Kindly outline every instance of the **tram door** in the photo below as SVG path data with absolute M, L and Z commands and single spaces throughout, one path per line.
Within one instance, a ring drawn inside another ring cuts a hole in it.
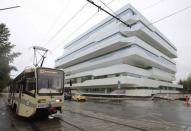
M 18 103 L 19 103 L 18 112 L 17 112 L 19 115 L 27 117 L 34 113 L 36 111 L 35 96 L 31 93 L 26 91 L 30 88 L 31 88 L 31 85 L 28 79 L 26 79 L 20 86 L 19 98 Z
M 16 112 L 19 113 L 21 102 L 22 96 L 23 84 L 25 83 L 21 82 L 20 81 L 18 88 L 18 95 L 19 93 L 18 97 L 18 101 L 16 102 L 18 102 L 18 106 Z
M 11 94 L 10 96 L 11 100 L 11 104 L 13 110 L 14 107 L 14 101 L 16 101 L 16 90 L 17 84 L 15 82 L 14 84 L 11 88 Z

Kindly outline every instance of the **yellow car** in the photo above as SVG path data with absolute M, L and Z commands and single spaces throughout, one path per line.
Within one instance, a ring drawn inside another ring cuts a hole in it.
M 77 101 L 86 101 L 86 97 L 78 94 L 74 94 L 76 95 L 72 95 L 72 100 Z

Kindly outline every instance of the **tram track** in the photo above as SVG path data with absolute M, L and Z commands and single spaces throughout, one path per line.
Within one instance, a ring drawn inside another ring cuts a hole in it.
M 74 124 L 62 119 L 58 117 L 53 118 L 51 121 L 53 122 L 54 120 L 54 123 L 50 123 L 48 119 L 46 120 L 39 121 L 38 119 L 36 122 L 36 119 L 29 119 L 28 122 L 32 130 L 33 131 L 52 131 L 60 129 L 65 129 L 67 131 L 86 131 L 85 129 Z M 55 123 L 59 123 L 60 120 L 61 122 L 61 124 L 57 125 L 53 124 Z
M 32 120 L 28 120 L 29 124 L 31 127 L 33 131 L 41 131 L 39 127 L 35 125 L 35 124 Z
M 118 119 L 109 119 L 106 114 L 106 116 L 94 111 L 93 112 L 78 110 L 74 108 L 72 109 L 68 109 L 66 108 L 62 111 L 64 111 L 62 115 L 55 115 L 58 116 L 51 120 L 45 119 L 46 120 L 31 119 L 27 119 L 20 117 L 19 117 L 14 113 L 7 107 L 10 113 L 11 118 L 10 116 L 11 121 L 13 121 L 13 126 L 15 126 L 18 131 L 21 129 L 25 128 L 26 131 L 56 131 L 60 130 L 75 131 L 84 131 L 93 130 L 97 128 L 100 128 L 97 130 L 102 130 L 107 129 L 111 130 L 113 129 L 109 126 L 111 125 L 116 126 L 123 129 L 128 128 L 133 130 L 144 131 L 149 131 L 153 130 L 158 129 L 158 125 L 156 128 L 149 128 L 152 126 L 149 126 L 150 124 L 155 123 L 157 123 L 152 125 L 157 125 L 162 123 L 151 121 L 146 121 L 143 123 L 151 123 L 147 126 L 148 125 L 142 126 L 138 125 L 140 124 L 134 123 L 128 123 L 119 121 L 115 121 Z M 164 126 L 159 129 L 167 130 L 169 128 L 166 128 L 167 126 Z M 92 125 L 87 121 L 91 121 L 95 122 L 95 126 L 93 123 Z M 168 124 L 168 126 L 173 126 L 175 130 L 175 124 Z M 104 124 L 99 127 L 99 123 L 104 123 Z M 79 119 L 81 120 L 77 120 L 77 116 Z M 167 124 L 163 123 L 161 124 L 166 125 Z M 56 123 L 61 123 L 57 125 L 56 124 Z M 183 128 L 186 129 L 186 127 Z M 100 120 L 98 121 L 95 120 Z M 87 122 L 87 127 L 86 125 Z
M 91 130 L 91 128 L 87 129 L 82 126 L 80 126 L 76 123 L 73 123 L 65 119 L 59 117 L 52 119 L 55 121 L 59 120 L 59 121 L 63 122 L 60 125 L 51 129 L 52 126 L 54 126 L 54 124 L 49 123 L 48 120 L 41 120 L 30 118 L 25 118 L 17 116 L 15 113 L 10 110 L 11 115 L 12 113 L 13 120 L 13 124 L 18 131 L 25 129 L 27 131 L 55 131 L 59 129 L 64 129 L 74 131 L 86 131 Z M 122 124 L 111 121 L 109 121 L 105 119 L 99 119 L 95 117 L 84 115 L 85 116 L 91 118 L 97 119 L 103 121 L 105 121 L 109 123 L 113 123 L 117 125 L 126 126 L 128 125 L 126 125 Z M 146 131 L 146 130 L 130 126 L 127 126 L 131 128 L 137 129 L 142 131 Z M 80 115 L 82 115 L 81 113 Z
M 87 130 L 83 128 L 72 123 L 60 118 L 58 118 L 59 120 L 64 122 L 82 131 L 86 131 Z
M 29 131 L 55 131 L 60 129 L 64 130 L 73 131 L 86 131 L 94 129 L 92 128 L 96 129 L 94 125 L 91 125 L 87 122 L 88 126 L 79 123 L 74 120 L 75 121 L 71 121 L 71 119 L 76 119 L 72 117 L 74 116 L 72 115 L 67 116 L 70 118 L 60 116 L 56 117 L 55 118 L 51 120 L 47 119 L 42 120 L 36 119 L 27 119 L 13 115 L 14 116 L 14 120 L 13 120 L 15 124 L 14 124 L 18 131 L 23 128 L 28 129 L 26 130 Z M 105 128 L 111 128 L 110 127 L 110 125 L 116 126 L 120 128 L 126 129 L 126 128 L 134 130 L 143 131 L 149 131 L 149 130 L 131 125 L 126 124 L 118 122 L 111 120 L 106 119 L 97 117 L 82 113 L 78 113 L 74 111 L 66 109 L 63 110 L 66 111 L 73 113 L 71 114 L 77 114 L 84 117 L 79 117 L 83 119 L 79 120 L 83 123 L 85 123 L 81 121 L 87 121 L 92 120 L 89 118 L 92 118 L 96 126 L 98 123 L 98 126 L 96 128 L 100 128 L 99 126 L 100 121 L 102 123 L 104 123 Z M 100 130 L 101 130 L 105 129 L 102 126 Z M 63 112 L 63 116 L 65 115 Z M 100 120 L 96 122 L 96 120 Z M 26 127 L 27 125 L 27 128 Z
M 126 126 L 128 127 L 142 131 L 149 131 L 155 128 L 155 124 L 156 125 L 156 129 L 167 130 L 165 129 L 172 128 L 177 130 L 182 129 L 183 129 L 187 127 L 191 127 L 189 125 L 183 124 L 182 123 L 178 125 L 176 124 L 178 123 L 174 123 L 165 121 L 153 121 L 149 120 L 141 119 L 141 123 L 139 124 L 136 123 L 137 119 L 132 119 L 130 120 L 130 123 L 135 123 L 136 124 L 131 124 L 120 122 L 116 122 L 116 120 L 113 121 L 112 119 L 104 119 L 104 118 L 99 116 L 99 115 L 93 115 L 90 113 L 91 114 L 85 113 L 82 111 L 76 111 L 75 107 L 74 109 L 64 109 L 64 111 L 65 111 L 78 114 L 100 120 L 106 121 L 117 124 L 118 125 Z M 93 111 L 94 114 L 98 113 L 100 112 Z M 143 129 L 142 126 L 140 124 L 144 125 L 143 126 Z M 148 123 L 150 124 L 147 124 Z M 137 126 L 134 126 L 135 125 Z M 132 122 L 131 121 L 132 120 Z
M 47 126 L 47 128 L 40 127 L 37 125 L 41 122 L 34 122 L 34 120 L 30 120 L 28 121 L 33 131 L 46 131 L 48 127 L 51 131 L 57 130 L 57 128 L 60 128 L 65 129 L 71 131 L 85 131 L 92 130 L 82 126 L 81 127 L 79 123 L 77 124 L 67 120 L 62 117 L 56 117 L 52 120 L 54 121 L 58 121 L 57 120 L 61 121 L 62 125 L 63 126 L 55 127 L 53 128 L 55 129 L 51 129 L 51 124 L 46 124 Z M 115 124 L 113 125 L 118 125 L 130 128 L 135 130 L 142 131 L 148 131 L 148 130 L 141 128 L 130 125 L 125 124 L 112 121 L 112 120 L 103 119 L 87 115 L 80 113 L 74 113 L 77 114 L 87 118 L 88 116 L 88 118 L 92 118 L 100 121 L 103 121 L 103 123 L 105 122 Z M 73 113 L 75 112 L 71 112 Z
M 62 122 L 62 125 L 58 126 L 56 126 L 53 124 L 48 124 L 48 121 L 46 125 L 46 120 L 42 122 L 45 124 L 40 126 L 39 125 L 40 122 L 37 122 L 37 123 L 32 120 L 28 120 L 28 122 L 31 127 L 32 131 L 52 131 L 60 129 L 70 130 L 68 131 L 72 130 L 70 131 L 84 131 L 86 130 L 74 124 L 60 118 L 54 118 L 53 121 L 57 121 L 58 120 Z
M 143 131 L 149 131 L 149 130 L 142 128 L 141 128 L 134 126 L 122 123 L 121 123 L 114 121 L 106 119 L 93 116 L 88 115 L 83 113 L 76 112 L 69 110 L 63 110 L 66 111 L 77 114 L 79 114 L 79 115 L 91 118 L 103 121 L 111 123 L 122 126 L 128 127 L 136 130 Z

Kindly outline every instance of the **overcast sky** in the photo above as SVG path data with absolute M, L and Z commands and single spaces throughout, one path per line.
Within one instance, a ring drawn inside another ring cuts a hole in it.
M 16 75 L 22 71 L 25 68 L 33 65 L 33 51 L 31 47 L 35 45 L 44 46 L 52 51 L 48 55 L 48 57 L 45 61 L 44 65 L 48 67 L 54 67 L 54 62 L 56 58 L 63 54 L 64 50 L 63 49 L 64 45 L 97 23 L 103 19 L 108 16 L 108 15 L 101 11 L 99 11 L 95 17 L 88 22 L 82 26 L 81 25 L 93 15 L 98 9 L 90 4 L 89 4 L 81 11 L 79 15 L 74 18 L 56 37 L 50 41 L 50 40 L 61 27 L 65 25 L 68 20 L 86 3 L 86 0 L 0 0 L 0 8 L 4 8 L 17 5 L 21 6 L 20 8 L 8 10 L 0 11 L 0 23 L 5 23 L 10 30 L 11 34 L 10 41 L 16 45 L 14 51 L 23 53 L 22 55 L 14 60 L 14 65 L 18 68 L 18 72 L 12 72 L 12 75 Z M 177 80 L 186 78 L 191 72 L 191 8 L 186 10 L 154 24 L 154 26 L 158 28 L 177 48 L 178 52 L 178 58 L 175 60 L 177 64 L 177 72 L 176 76 Z M 120 8 L 129 3 L 133 5 L 144 16 L 151 22 L 154 22 L 160 19 L 186 7 L 191 6 L 191 0 L 115 0 L 108 6 L 114 11 Z M 98 0 L 94 0 L 94 2 L 102 6 L 104 5 Z M 113 0 L 101 0 L 108 3 Z

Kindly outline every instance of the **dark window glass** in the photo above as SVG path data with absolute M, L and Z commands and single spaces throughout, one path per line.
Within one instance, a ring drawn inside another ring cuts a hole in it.
M 31 93 L 31 94 L 35 94 L 36 85 L 36 81 L 35 78 L 29 78 L 26 80 L 26 84 L 25 91 Z
M 63 93 L 63 72 L 61 71 L 50 69 L 39 69 L 38 72 L 38 93 L 43 94 L 59 94 Z
M 44 78 L 39 78 L 38 81 L 38 87 L 39 93 L 43 93 L 46 92 L 47 94 L 48 84 L 48 79 Z

